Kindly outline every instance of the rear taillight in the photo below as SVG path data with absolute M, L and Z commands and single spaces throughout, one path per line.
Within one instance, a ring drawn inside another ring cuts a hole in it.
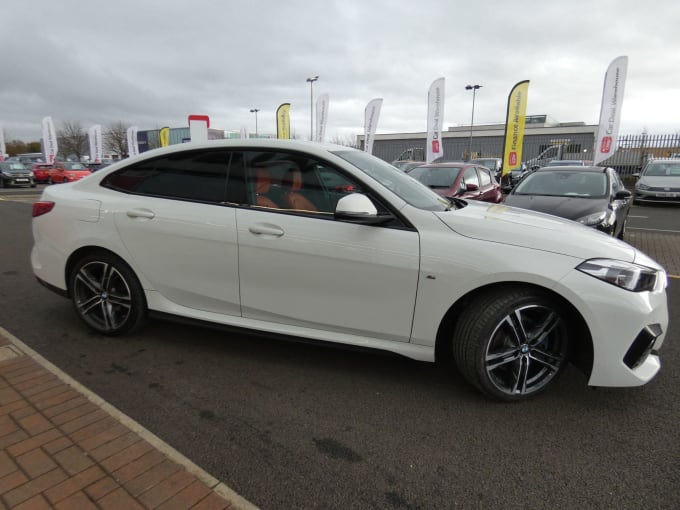
M 33 204 L 32 217 L 37 217 L 45 214 L 50 212 L 54 207 L 56 203 L 49 201 L 40 201 Z

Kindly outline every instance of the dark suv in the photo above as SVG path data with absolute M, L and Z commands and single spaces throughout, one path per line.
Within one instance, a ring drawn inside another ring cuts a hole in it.
M 0 162 L 0 186 L 4 187 L 17 186 L 26 186 L 35 187 L 34 175 L 31 169 L 20 162 L 13 162 Z

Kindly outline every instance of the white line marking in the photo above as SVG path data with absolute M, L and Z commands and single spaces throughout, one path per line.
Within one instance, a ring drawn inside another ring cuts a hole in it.
M 637 228 L 631 227 L 627 227 L 627 230 L 638 230 L 642 231 L 659 232 L 676 233 L 680 233 L 680 230 L 671 230 L 657 229 Z

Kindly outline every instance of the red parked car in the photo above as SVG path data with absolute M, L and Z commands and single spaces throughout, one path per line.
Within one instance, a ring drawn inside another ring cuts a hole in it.
M 456 198 L 469 199 L 497 203 L 502 202 L 502 193 L 500 185 L 491 174 L 488 168 L 478 165 L 462 163 L 434 163 L 418 166 L 409 171 L 407 174 L 429 187 L 439 195 L 449 198 Z
M 34 181 L 37 183 L 45 183 L 49 182 L 50 175 L 50 171 L 53 169 L 53 165 L 48 163 L 32 163 L 32 170 L 34 174 Z
M 92 173 L 84 164 L 77 162 L 56 162 L 50 172 L 48 183 L 63 183 L 76 181 Z

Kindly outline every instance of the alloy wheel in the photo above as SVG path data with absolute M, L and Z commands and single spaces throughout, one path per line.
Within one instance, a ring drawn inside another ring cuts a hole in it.
M 81 266 L 77 271 L 74 278 L 73 293 L 76 309 L 85 322 L 97 330 L 104 332 L 111 332 L 115 331 L 125 324 L 132 312 L 132 294 L 127 281 L 118 269 L 111 264 L 103 261 L 91 261 Z
M 560 371 L 567 359 L 567 343 L 563 321 L 557 313 L 550 308 L 539 305 L 530 305 L 513 310 L 500 321 L 493 332 L 487 345 L 484 364 L 488 378 L 496 389 L 507 395 L 527 395 L 538 391 L 549 383 Z

